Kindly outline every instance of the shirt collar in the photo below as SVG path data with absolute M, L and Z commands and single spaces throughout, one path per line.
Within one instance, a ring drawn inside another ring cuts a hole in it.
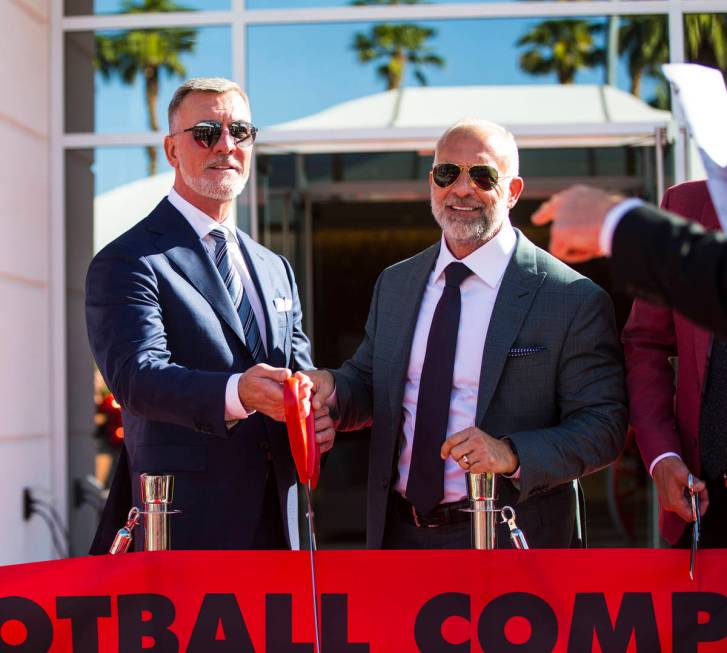
M 168 200 L 182 215 L 186 219 L 202 241 L 214 228 L 222 227 L 228 239 L 235 234 L 235 228 L 230 215 L 228 214 L 223 221 L 219 223 L 185 199 L 172 187 L 168 195 Z
M 517 237 L 510 221 L 506 218 L 496 236 L 460 261 L 468 266 L 472 272 L 489 286 L 495 288 L 499 285 L 515 248 Z M 450 263 L 458 261 L 450 251 L 443 234 L 442 241 L 439 255 L 434 270 L 434 281 L 436 282 Z

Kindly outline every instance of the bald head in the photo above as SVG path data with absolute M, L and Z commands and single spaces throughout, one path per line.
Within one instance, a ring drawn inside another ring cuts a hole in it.
M 467 118 L 456 123 L 448 128 L 437 141 L 435 148 L 435 163 L 440 162 L 439 154 L 449 141 L 456 138 L 467 137 L 473 138 L 478 140 L 489 149 L 500 164 L 501 169 L 507 176 L 517 176 L 519 172 L 519 160 L 518 151 L 514 136 L 507 129 L 493 122 L 475 118 Z
M 523 181 L 518 175 L 518 154 L 514 137 L 501 126 L 484 120 L 468 119 L 455 124 L 442 135 L 436 145 L 434 166 L 429 176 L 432 213 L 441 228 L 449 249 L 455 257 L 461 259 L 496 236 L 522 193 Z M 440 163 L 448 170 L 445 177 L 441 176 Z M 474 168 L 486 168 L 477 171 L 472 175 Z

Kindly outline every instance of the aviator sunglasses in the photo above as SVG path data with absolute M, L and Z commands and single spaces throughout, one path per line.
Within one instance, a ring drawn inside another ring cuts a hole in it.
M 191 132 L 194 139 L 200 146 L 207 148 L 213 147 L 219 140 L 222 134 L 222 125 L 219 121 L 206 120 L 200 122 L 189 128 L 183 130 L 183 132 Z M 234 139 L 236 146 L 245 145 L 250 145 L 254 142 L 258 129 L 249 123 L 244 121 L 235 121 L 228 125 L 230 136 Z M 177 132 L 174 136 L 182 132 Z
M 495 188 L 500 180 L 508 178 L 499 176 L 497 169 L 491 166 L 485 165 L 476 165 L 468 166 L 451 163 L 441 163 L 433 166 L 432 171 L 432 177 L 435 184 L 441 188 L 445 188 L 450 186 L 456 182 L 463 170 L 468 172 L 470 178 L 481 190 L 490 191 Z

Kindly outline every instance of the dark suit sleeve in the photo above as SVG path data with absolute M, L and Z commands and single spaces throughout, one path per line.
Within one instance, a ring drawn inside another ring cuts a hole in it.
M 631 210 L 622 218 L 615 231 L 612 246 L 611 269 L 615 286 L 651 302 L 668 305 L 706 328 L 727 335 L 727 242 L 723 234 L 713 234 L 674 215 L 644 204 Z
M 374 346 L 377 324 L 378 298 L 380 293 L 382 276 L 380 276 L 376 283 L 366 324 L 364 337 L 353 357 L 344 363 L 340 369 L 331 371 L 336 381 L 336 397 L 340 420 L 338 429 L 343 431 L 360 429 L 371 425 L 373 417 L 373 368 Z
M 673 310 L 667 306 L 655 305 L 638 298 L 633 303 L 629 317 L 622 334 L 622 340 L 624 347 L 630 423 L 635 431 L 636 440 L 647 471 L 657 457 L 667 452 L 682 453 L 674 407 L 675 392 L 674 371 L 669 359 L 679 354 Z M 705 202 L 710 200 L 706 189 L 693 183 L 686 186 L 672 187 L 665 192 L 661 205 L 662 210 L 672 210 L 684 215 L 699 215 Z
M 117 246 L 104 249 L 91 263 L 86 280 L 86 310 L 88 334 L 93 355 L 111 391 L 125 410 L 148 419 L 176 424 L 207 433 L 229 435 L 224 421 L 225 390 L 229 373 L 188 369 L 174 362 L 168 349 L 156 278 L 145 258 Z
M 559 422 L 551 427 L 525 430 L 506 434 L 514 444 L 520 459 L 520 501 L 566 482 L 593 472 L 615 460 L 624 446 L 627 422 L 622 355 L 616 332 L 613 309 L 609 296 L 586 279 L 581 279 L 575 283 L 588 289 L 583 294 L 575 285 L 572 289 L 573 296 L 578 296 L 578 303 L 563 341 L 563 347 L 559 357 L 557 375 L 557 406 Z

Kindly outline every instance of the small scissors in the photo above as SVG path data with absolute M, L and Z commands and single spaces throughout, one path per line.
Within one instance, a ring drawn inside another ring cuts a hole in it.
M 694 579 L 695 566 L 701 525 L 699 492 L 695 492 L 694 486 L 695 480 L 693 474 L 689 473 L 688 478 L 688 486 L 690 497 L 693 524 L 692 539 L 690 562 L 690 568 L 689 573 L 692 580 Z

